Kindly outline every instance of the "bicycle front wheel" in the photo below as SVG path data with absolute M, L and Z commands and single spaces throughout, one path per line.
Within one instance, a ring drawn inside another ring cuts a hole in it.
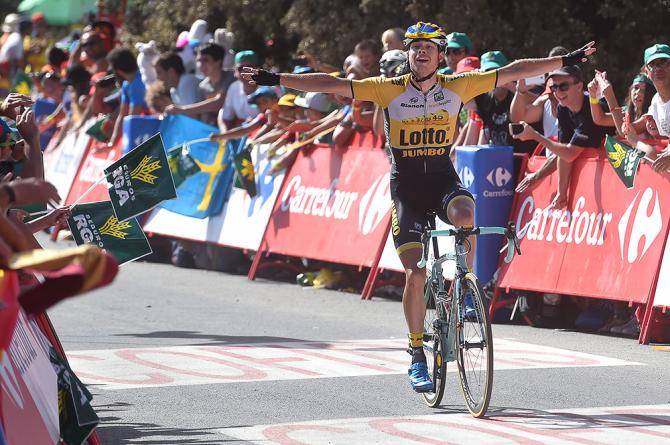
M 426 358 L 429 373 L 433 382 L 433 391 L 422 393 L 424 400 L 429 407 L 438 407 L 444 395 L 446 371 L 445 349 L 442 339 L 440 325 L 445 315 L 441 303 L 436 301 L 434 288 L 427 283 L 425 288 L 424 295 L 426 306 L 426 312 L 424 320 L 424 351 Z
M 458 303 L 458 314 L 456 328 L 457 364 L 464 398 L 468 409 L 474 417 L 481 417 L 485 414 L 489 404 L 492 390 L 493 370 L 493 348 L 491 327 L 483 298 L 484 293 L 476 276 L 468 272 L 461 281 L 460 297 Z

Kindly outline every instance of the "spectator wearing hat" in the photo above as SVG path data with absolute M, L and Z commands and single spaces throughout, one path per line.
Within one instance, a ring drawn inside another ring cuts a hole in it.
M 483 122 L 484 131 L 479 134 L 478 142 L 502 146 L 512 146 L 515 153 L 533 153 L 536 143 L 514 140 L 509 133 L 510 113 L 510 108 L 514 94 L 515 84 L 511 82 L 497 87 L 493 91 L 474 97 L 475 110 Z M 489 51 L 481 56 L 480 65 L 481 71 L 490 71 L 505 67 L 509 62 L 505 55 L 499 51 Z M 467 135 L 467 143 L 476 143 L 475 138 L 471 135 Z M 469 125 L 469 130 L 476 135 L 477 127 Z M 472 108 L 472 103 L 467 106 Z
M 550 206 L 559 210 L 567 205 L 567 194 L 570 175 L 573 161 L 578 158 L 585 148 L 597 148 L 601 146 L 607 129 L 594 123 L 590 109 L 589 96 L 584 90 L 583 74 L 579 66 L 566 66 L 550 72 L 548 78 L 553 80 L 552 91 L 558 101 L 557 113 L 559 130 L 557 142 L 546 137 L 523 121 L 524 130 L 513 138 L 534 141 L 540 143 L 547 147 L 553 154 L 538 171 L 527 176 L 517 187 L 517 191 L 523 191 L 533 186 L 540 179 L 558 169 L 558 192 Z
M 248 81 L 242 79 L 241 74 L 242 70 L 247 67 L 255 68 L 259 66 L 259 60 L 257 54 L 251 50 L 245 50 L 237 53 L 235 57 L 235 69 L 234 73 L 236 80 L 228 88 L 223 106 L 219 112 L 218 120 L 219 128 L 223 132 L 230 128 L 234 128 L 246 120 L 255 117 L 258 113 L 258 108 L 248 103 L 247 97 L 255 91 L 256 85 Z
M 160 55 L 153 64 L 156 71 L 157 79 L 163 82 L 168 89 L 173 103 L 179 105 L 189 105 L 200 101 L 199 90 L 199 84 L 200 82 L 194 74 L 186 73 L 182 60 L 176 52 L 168 52 Z
M 29 19 L 21 18 L 18 23 L 16 31 L 10 33 L 7 39 L 0 49 L 0 72 L 4 77 L 12 78 L 17 70 L 22 70 L 25 66 L 25 56 L 23 40 L 27 36 L 32 32 L 32 23 Z
M 248 104 L 256 106 L 259 112 L 256 117 L 238 127 L 215 134 L 210 135 L 210 139 L 219 141 L 230 139 L 235 139 L 247 136 L 256 131 L 253 139 L 265 135 L 277 125 L 278 119 L 279 107 L 278 103 L 279 99 L 275 89 L 268 86 L 260 86 L 247 97 Z
M 467 34 L 459 32 L 453 32 L 447 35 L 447 47 L 445 53 L 445 57 L 447 66 L 438 71 L 442 74 L 452 74 L 456 72 L 458 62 L 472 53 L 472 42 Z
M 223 62 L 226 55 L 225 49 L 221 46 L 215 43 L 209 43 L 198 46 L 196 54 L 196 62 L 198 70 L 205 76 L 198 86 L 199 96 L 203 100 L 187 105 L 180 105 L 176 104 L 167 107 L 165 112 L 169 114 L 185 114 L 194 117 L 198 117 L 206 123 L 213 124 L 217 123 L 217 114 L 224 103 L 228 88 L 234 82 L 235 78 L 233 72 L 223 70 Z
M 100 73 L 106 74 L 109 69 L 109 63 L 107 59 L 109 51 L 102 34 L 94 30 L 89 31 L 84 32 L 80 39 L 78 49 L 70 60 L 75 60 L 79 63 L 84 63 L 88 65 L 88 68 L 93 75 Z
M 130 50 L 126 48 L 116 48 L 109 53 L 107 57 L 113 72 L 117 79 L 122 80 L 120 108 L 108 146 L 113 146 L 121 135 L 123 118 L 129 115 L 140 115 L 147 111 L 147 105 L 145 100 L 146 88 L 142 80 L 138 65 L 134 56 Z

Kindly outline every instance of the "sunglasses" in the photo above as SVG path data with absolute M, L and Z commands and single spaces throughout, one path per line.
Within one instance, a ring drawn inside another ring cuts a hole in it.
M 554 93 L 558 91 L 564 92 L 568 90 L 575 83 L 568 82 L 564 82 L 560 84 L 555 84 L 550 87 L 550 90 Z

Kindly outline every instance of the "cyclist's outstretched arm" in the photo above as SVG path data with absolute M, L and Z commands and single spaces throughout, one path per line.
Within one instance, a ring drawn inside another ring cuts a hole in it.
M 517 60 L 499 69 L 497 77 L 497 86 L 501 86 L 512 81 L 544 74 L 562 67 L 562 66 L 575 65 L 581 62 L 586 61 L 586 57 L 596 52 L 595 42 L 593 41 L 588 43 L 579 49 L 563 56 L 557 56 L 545 58 L 527 59 Z
M 245 80 L 262 85 L 281 85 L 293 89 L 309 92 L 313 92 L 332 93 L 347 97 L 353 97 L 351 84 L 351 80 L 336 77 L 323 73 L 300 74 L 280 73 L 271 73 L 267 71 L 245 67 L 242 72 L 242 76 Z

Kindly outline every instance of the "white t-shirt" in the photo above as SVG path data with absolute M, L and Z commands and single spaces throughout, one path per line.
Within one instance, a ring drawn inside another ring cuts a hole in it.
M 670 137 L 670 100 L 664 103 L 662 101 L 658 93 L 656 93 L 652 99 L 648 112 L 648 113 L 652 115 L 656 123 L 659 132 L 661 136 Z
M 20 33 L 16 32 L 12 32 L 8 37 L 6 41 L 0 49 L 0 63 L 11 62 L 15 62 L 23 58 L 24 51 L 23 48 L 23 38 Z
M 543 115 L 542 119 L 544 136 L 548 138 L 554 137 L 558 135 L 558 119 L 552 112 L 551 99 L 546 99 L 543 104 Z
M 242 82 L 237 80 L 228 87 L 223 107 L 220 115 L 223 121 L 230 121 L 238 119 L 243 121 L 256 116 L 259 112 L 258 108 L 247 103 L 247 96 L 244 91 Z

